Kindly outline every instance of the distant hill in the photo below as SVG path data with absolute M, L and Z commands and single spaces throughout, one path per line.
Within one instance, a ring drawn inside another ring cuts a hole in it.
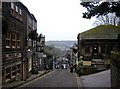
M 46 43 L 45 44 L 49 46 L 53 46 L 57 48 L 60 48 L 62 50 L 66 50 L 70 49 L 70 46 L 71 48 L 74 44 L 75 43 L 77 42 L 75 41 L 46 41 Z

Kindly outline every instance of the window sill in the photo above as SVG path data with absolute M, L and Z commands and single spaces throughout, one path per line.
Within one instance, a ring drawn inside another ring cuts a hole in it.
M 6 48 L 10 48 L 10 46 L 6 46 Z
M 12 48 L 15 48 L 15 46 L 12 46 Z
M 20 48 L 20 46 L 17 46 L 17 48 Z
M 11 80 L 9 79 L 4 80 L 7 82 Z
M 17 76 L 12 76 L 12 79 L 16 77 Z

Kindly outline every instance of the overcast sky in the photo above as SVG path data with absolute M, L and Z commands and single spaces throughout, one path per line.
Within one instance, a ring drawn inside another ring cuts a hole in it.
M 94 27 L 93 24 L 95 20 L 95 18 L 93 18 L 89 20 L 82 18 L 82 13 L 85 12 L 86 8 L 85 10 L 80 4 L 80 0 L 20 0 L 29 10 L 32 14 L 34 14 L 37 20 L 37 31 L 39 34 L 41 33 L 46 36 L 45 37 L 47 41 L 50 40 L 77 40 L 77 36 L 79 32 L 80 33 Z

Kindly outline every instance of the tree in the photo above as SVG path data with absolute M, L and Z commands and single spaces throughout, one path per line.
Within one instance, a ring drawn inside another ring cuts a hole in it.
M 116 15 L 114 13 L 110 13 L 104 16 L 99 16 L 95 22 L 93 24 L 98 26 L 99 25 L 109 25 L 107 24 L 118 25 L 119 24 L 120 18 L 116 17 Z
M 83 13 L 83 18 L 85 18 L 89 19 L 94 16 L 97 16 L 98 17 L 102 15 L 103 16 L 107 15 L 109 13 L 116 13 L 114 14 L 118 17 L 120 17 L 120 1 L 118 2 L 81 2 L 80 4 L 87 9 L 87 10 L 88 11 Z
M 31 31 L 28 35 L 28 37 L 32 40 L 37 40 L 37 36 L 38 36 L 37 30 L 31 30 Z
M 35 45 L 35 42 L 34 41 L 37 40 L 38 36 L 37 38 L 38 35 L 37 30 L 31 30 L 29 34 L 28 35 L 28 36 L 32 41 L 31 40 L 32 46 L 33 48 L 33 42 Z

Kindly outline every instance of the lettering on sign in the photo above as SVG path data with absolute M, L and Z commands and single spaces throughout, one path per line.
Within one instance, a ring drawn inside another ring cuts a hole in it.
M 83 61 L 83 66 L 91 66 L 91 61 Z

